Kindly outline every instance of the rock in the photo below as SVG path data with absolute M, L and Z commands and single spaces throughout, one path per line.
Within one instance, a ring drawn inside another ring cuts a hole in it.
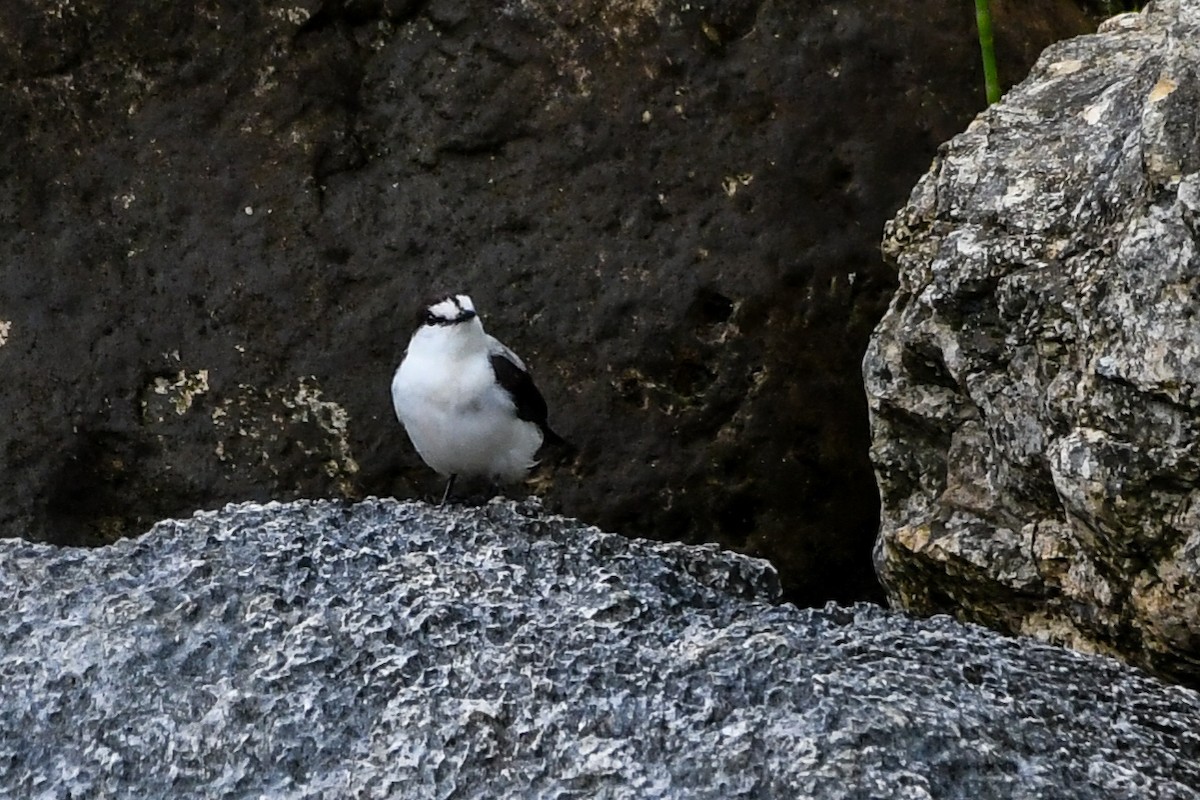
M 875 560 L 892 602 L 918 613 L 952 612 L 967 620 L 1121 657 L 1174 679 L 1200 685 L 1200 413 L 1200 322 L 1195 315 L 1200 283 L 1196 214 L 1200 206 L 1200 145 L 1194 128 L 1200 55 L 1200 9 L 1192 2 L 1156 2 L 1143 14 L 1115 18 L 1098 34 L 1049 47 L 1027 80 L 948 143 L 888 229 L 884 249 L 899 269 L 901 288 L 872 339 L 864 365 L 872 415 L 873 453 L 884 507 Z
M 1200 695 L 1161 684 L 1112 660 L 1000 635 L 943 617 L 919 621 L 869 605 L 808 610 L 776 605 L 778 578 L 767 563 L 716 549 L 627 539 L 541 512 L 537 503 L 496 502 L 481 508 L 444 510 L 417 503 L 371 500 L 235 506 L 157 525 L 143 537 L 88 551 L 14 541 L 0 542 L 0 791 L 7 796 L 437 797 L 902 797 L 1197 797 L 1200 785 Z
M 878 260 L 878 232 L 943 142 L 983 103 L 972 17 L 957 0 L 921 4 L 702 2 L 596 3 L 370 0 L 296 0 L 290 3 L 9 0 L 15 11 L 0 15 L 0 219 L 0 420 L 0 531 L 60 543 L 100 543 L 145 530 L 154 520 L 236 500 L 433 495 L 439 483 L 411 449 L 391 411 L 387 388 L 421 302 L 438 288 L 469 288 L 492 330 L 528 360 L 552 406 L 552 423 L 581 448 L 579 460 L 544 472 L 533 485 L 552 507 L 615 529 L 725 545 L 772 558 L 782 568 L 789 597 L 803 603 L 879 595 L 868 555 L 879 517 L 858 368 L 868 335 L 894 289 L 894 275 Z M 1047 42 L 1085 29 L 1071 0 L 1059 0 L 998 19 L 1003 63 L 1016 79 Z

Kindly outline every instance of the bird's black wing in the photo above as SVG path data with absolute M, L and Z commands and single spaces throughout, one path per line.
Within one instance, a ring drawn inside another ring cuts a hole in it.
M 501 353 L 492 353 L 489 358 L 497 382 L 511 397 L 516 407 L 518 418 L 540 425 L 545 425 L 548 415 L 547 404 L 528 372 Z
M 527 371 L 501 352 L 493 352 L 489 358 L 497 383 L 510 395 L 515 405 L 518 418 L 536 424 L 542 431 L 546 443 L 556 443 L 562 441 L 560 437 L 550 429 L 547 422 L 548 410 L 546 402 Z

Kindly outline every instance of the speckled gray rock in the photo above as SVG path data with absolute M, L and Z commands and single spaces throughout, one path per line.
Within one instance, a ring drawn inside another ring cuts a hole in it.
M 1200 797 L 1200 698 L 1188 689 L 1166 686 L 1113 661 L 997 634 L 943 617 L 919 621 L 869 605 L 820 611 L 774 605 L 778 580 L 768 564 L 714 549 L 631 540 L 541 513 L 535 504 L 494 503 L 478 509 L 439 510 L 420 504 L 372 500 L 352 506 L 332 502 L 237 506 L 159 525 L 140 538 L 89 552 L 14 541 L 0 542 L 0 795 L 15 797 L 716 797 L 913 798 Z
M 1145 13 L 1113 18 L 1099 33 L 1047 49 L 1030 77 L 947 145 L 886 232 L 885 251 L 899 268 L 901 287 L 863 362 L 873 420 L 873 453 L 884 503 L 875 562 L 893 602 L 919 613 L 954 612 L 966 619 L 1091 650 L 1111 653 L 1193 685 L 1200 683 L 1200 340 L 1197 215 L 1200 210 L 1200 148 L 1197 109 L 1200 104 L 1200 3 L 1164 0 Z

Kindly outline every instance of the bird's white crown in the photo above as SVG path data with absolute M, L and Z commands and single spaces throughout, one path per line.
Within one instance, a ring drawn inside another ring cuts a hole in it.
M 427 307 L 423 315 L 422 324 L 427 325 L 450 325 L 468 320 L 476 316 L 476 312 L 471 298 L 464 293 L 448 296 L 433 303 Z

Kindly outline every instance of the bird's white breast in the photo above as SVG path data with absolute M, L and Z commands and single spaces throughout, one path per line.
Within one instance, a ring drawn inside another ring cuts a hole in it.
M 428 465 L 443 475 L 480 476 L 495 480 L 511 481 L 521 478 L 534 463 L 534 455 L 543 440 L 537 425 L 518 419 L 512 399 L 496 383 L 485 345 L 485 335 L 480 328 L 478 346 L 463 346 L 437 330 L 425 338 L 415 337 L 392 382 L 392 394 L 395 411 L 418 452 Z

